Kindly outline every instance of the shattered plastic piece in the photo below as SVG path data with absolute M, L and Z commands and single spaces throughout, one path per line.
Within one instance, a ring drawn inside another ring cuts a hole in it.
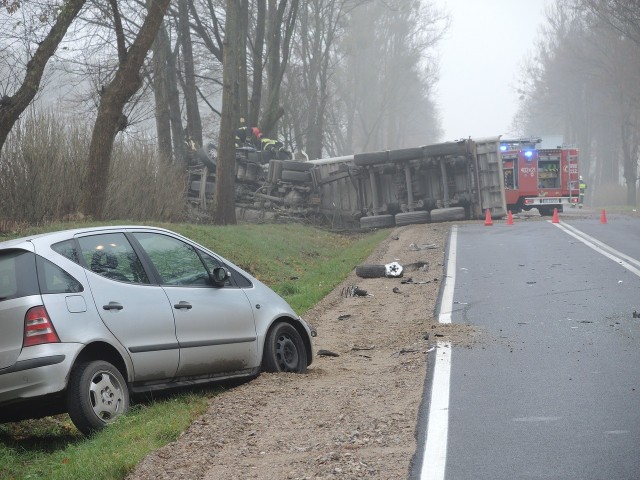
M 340 315 L 338 318 L 338 320 L 345 320 L 351 317 L 351 314 L 343 314 L 345 315 Z
M 401 293 L 400 289 L 398 287 L 394 287 L 392 291 L 394 292 L 392 293 Z

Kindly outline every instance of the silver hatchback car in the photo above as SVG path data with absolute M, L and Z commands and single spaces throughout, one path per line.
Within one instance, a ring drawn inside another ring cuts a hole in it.
M 78 429 L 86 434 L 97 431 L 128 410 L 130 393 L 134 393 L 256 375 L 262 370 L 304 373 L 313 358 L 312 338 L 316 333 L 281 297 L 249 274 L 222 257 L 178 234 L 164 229 L 138 226 L 75 229 L 0 242 L 0 421 L 35 418 L 67 411 Z

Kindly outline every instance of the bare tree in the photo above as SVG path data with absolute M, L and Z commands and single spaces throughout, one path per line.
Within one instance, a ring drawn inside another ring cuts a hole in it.
M 267 136 L 274 136 L 277 132 L 277 122 L 285 111 L 280 103 L 280 91 L 283 77 L 287 67 L 299 4 L 298 0 L 291 0 L 288 8 L 288 0 L 268 0 L 266 36 L 267 50 L 267 86 L 266 99 L 260 124 L 261 128 Z
M 118 68 L 111 82 L 103 88 L 89 151 L 87 175 L 82 187 L 81 211 L 97 219 L 102 217 L 107 185 L 105 180 L 108 176 L 114 139 L 118 132 L 126 128 L 127 120 L 122 113 L 125 105 L 142 84 L 140 69 L 159 29 L 170 0 L 148 0 L 146 17 L 130 49 L 118 49 L 121 56 Z M 120 16 L 116 2 L 112 3 L 115 28 L 120 22 Z M 117 32 L 117 38 L 123 38 L 122 32 Z
M 194 59 L 189 18 L 189 7 L 188 0 L 179 0 L 178 22 L 179 34 L 182 51 L 182 65 L 184 69 L 184 86 L 183 86 L 187 118 L 187 135 L 191 141 L 195 142 L 198 147 L 202 146 L 202 125 L 198 103 L 198 98 L 196 86 Z
M 85 0 L 67 0 L 61 7 L 53 26 L 42 40 L 38 42 L 38 47 L 27 63 L 24 78 L 20 86 L 13 95 L 3 94 L 0 98 L 0 151 L 3 146 L 9 133 L 20 116 L 37 94 L 46 64 L 55 52 L 71 24 L 85 4 Z M 9 13 L 13 13 L 20 4 L 5 0 L 1 0 L 0 7 L 6 8 Z

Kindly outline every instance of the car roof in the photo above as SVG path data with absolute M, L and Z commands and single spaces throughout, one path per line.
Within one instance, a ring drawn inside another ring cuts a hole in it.
M 54 243 L 73 237 L 76 235 L 90 233 L 104 233 L 112 231 L 125 231 L 140 230 L 153 231 L 167 233 L 184 238 L 183 236 L 169 230 L 163 228 L 140 225 L 127 225 L 109 226 L 99 226 L 62 230 L 27 236 L 5 241 L 0 243 L 0 249 L 20 248 L 33 250 L 32 242 L 35 240 L 45 240 Z

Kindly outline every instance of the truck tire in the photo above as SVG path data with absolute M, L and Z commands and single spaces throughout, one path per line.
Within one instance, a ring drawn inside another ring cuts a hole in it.
M 431 223 L 453 221 L 466 219 L 466 215 L 464 207 L 451 207 L 447 208 L 443 208 L 431 210 L 430 215 L 431 219 Z
M 312 181 L 311 174 L 309 171 L 301 171 L 283 170 L 281 174 L 281 178 L 283 181 L 287 181 L 301 183 L 307 183 Z M 287 166 L 286 163 L 283 166 L 284 169 Z
M 314 166 L 309 162 L 305 162 L 289 160 L 284 160 L 284 169 L 291 171 L 305 172 L 310 170 Z
M 428 211 L 416 211 L 412 212 L 405 212 L 399 213 L 395 215 L 395 222 L 396 226 L 399 226 L 413 224 L 420 224 L 429 223 L 431 219 Z
M 356 275 L 361 278 L 382 278 L 386 276 L 386 270 L 385 265 L 369 264 L 364 264 L 356 267 Z
M 399 162 L 422 158 L 423 152 L 421 148 L 409 148 L 405 149 L 358 154 L 354 155 L 354 163 L 359 166 L 375 165 L 393 162 Z
M 386 215 L 379 215 L 363 217 L 360 220 L 360 226 L 363 228 L 381 228 L 394 226 L 395 224 L 394 215 L 384 214 Z

